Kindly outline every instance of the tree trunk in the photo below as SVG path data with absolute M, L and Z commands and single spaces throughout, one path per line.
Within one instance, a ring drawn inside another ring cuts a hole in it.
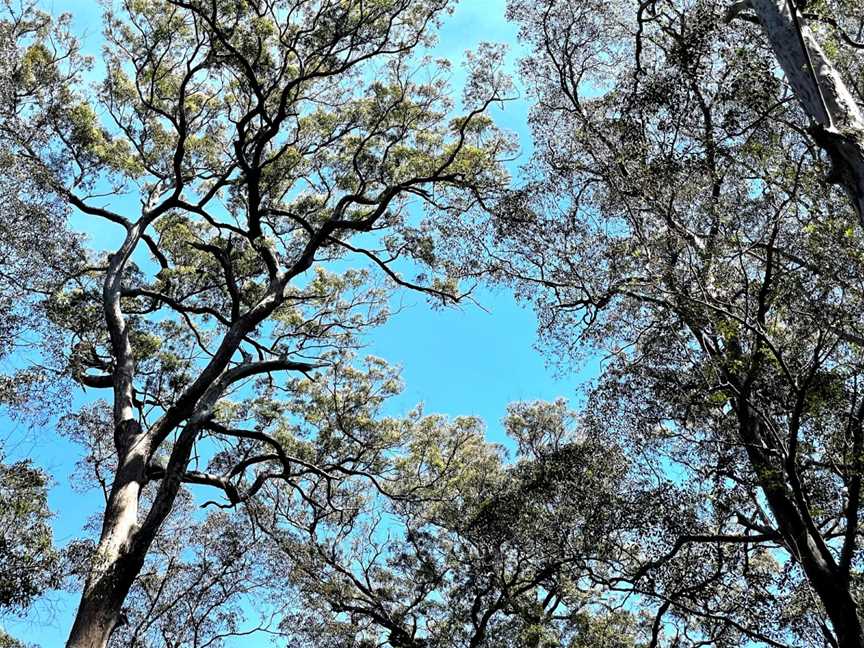
M 831 622 L 839 648 L 864 648 L 864 631 L 855 600 L 850 590 L 849 583 L 821 541 L 821 537 L 816 537 L 804 527 L 798 529 L 793 540 L 801 565 L 810 584 L 822 603 Z M 787 533 L 794 533 L 794 529 L 799 526 L 795 520 L 786 519 L 781 521 L 783 513 L 774 511 L 780 528 Z
M 146 468 L 149 452 L 149 441 L 135 421 L 128 421 L 117 433 L 117 438 L 123 439 L 121 458 L 107 504 L 99 543 L 92 559 L 90 569 L 73 626 L 67 644 L 67 648 L 104 648 L 121 619 L 122 605 L 142 565 L 146 548 L 135 542 L 138 525 L 138 506 L 141 489 L 146 479 Z
M 824 539 L 812 521 L 803 498 L 796 498 L 782 467 L 778 468 L 765 450 L 768 446 L 756 414 L 743 398 L 737 406 L 740 436 L 779 531 L 791 553 L 800 564 L 810 585 L 824 607 L 833 627 L 839 648 L 864 648 L 864 629 L 848 581 L 825 543 Z
M 148 552 L 162 524 L 171 511 L 181 486 L 183 475 L 200 428 L 196 425 L 187 425 L 174 443 L 167 468 L 161 479 L 152 504 L 143 521 L 139 524 L 139 499 L 142 487 L 147 482 L 147 467 L 151 452 L 152 437 L 141 429 L 136 421 L 129 421 L 118 432 L 122 458 L 106 509 L 99 546 L 91 562 L 91 568 L 66 648 L 105 648 L 114 630 L 124 622 L 122 607 L 131 587 L 141 570 Z
M 777 59 L 798 99 L 812 122 L 811 133 L 816 144 L 828 154 L 832 164 L 831 181 L 840 184 L 848 194 L 861 223 L 864 227 L 864 116 L 848 87 L 795 7 L 793 0 L 748 0 L 748 4 L 756 12 Z
M 810 131 L 815 143 L 827 153 L 832 165 L 830 180 L 841 185 L 849 196 L 860 222 L 864 227 L 864 116 L 845 82 L 826 54 L 798 11 L 794 0 L 747 0 L 747 5 L 756 12 L 775 55 L 798 99 L 812 123 Z M 760 478 L 760 482 L 780 530 L 798 556 L 808 580 L 821 601 L 831 621 L 840 648 L 864 648 L 864 630 L 849 584 L 818 532 L 807 524 L 807 511 L 800 511 L 785 485 L 776 480 Z M 759 474 L 761 458 L 752 456 L 757 446 L 747 446 L 751 461 Z M 770 462 L 765 461 L 765 468 L 770 468 Z

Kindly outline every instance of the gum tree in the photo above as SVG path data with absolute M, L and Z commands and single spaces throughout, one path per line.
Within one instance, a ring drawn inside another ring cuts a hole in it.
M 69 374 L 82 386 L 107 393 L 108 406 L 90 411 L 92 428 L 107 430 L 108 461 L 102 463 L 106 502 L 100 535 L 91 556 L 69 647 L 104 646 L 122 618 L 122 606 L 184 483 L 214 487 L 228 506 L 248 502 L 273 478 L 292 484 L 298 500 L 317 498 L 304 493 L 303 478 L 321 473 L 332 479 L 376 469 L 350 440 L 319 457 L 295 456 L 290 431 L 273 432 L 280 399 L 297 385 L 290 375 L 343 364 L 344 352 L 356 344 L 357 334 L 385 317 L 385 295 L 371 284 L 366 268 L 446 302 L 461 297 L 444 275 L 406 280 L 392 266 L 411 255 L 435 267 L 415 203 L 440 213 L 459 214 L 493 195 L 505 177 L 497 162 L 510 148 L 483 113 L 505 91 L 491 49 L 472 70 L 465 94 L 466 114 L 454 117 L 445 81 L 446 66 L 420 62 L 413 54 L 429 44 L 434 26 L 450 9 L 447 0 L 332 1 L 328 0 L 126 0 L 105 14 L 102 80 L 92 87 L 84 76 L 88 66 L 63 18 L 56 22 L 30 8 L 9 7 L 3 25 L 8 35 L 2 129 L 16 163 L 32 168 L 43 192 L 99 229 L 106 247 L 89 251 L 83 268 L 39 304 L 44 318 L 63 331 L 63 342 L 46 351 L 58 372 Z M 315 264 L 332 260 L 331 271 Z
M 657 598 L 657 628 L 687 613 L 744 633 L 767 646 L 821 642 L 846 648 L 864 646 L 860 608 L 860 539 L 862 416 L 860 382 L 861 362 L 862 276 L 860 231 L 848 198 L 860 210 L 858 176 L 861 92 L 857 5 L 842 3 L 809 3 L 804 18 L 791 2 L 729 4 L 715 1 L 622 3 L 516 2 L 509 8 L 534 50 L 522 69 L 536 104 L 530 117 L 537 148 L 525 186 L 500 203 L 484 240 L 488 267 L 466 262 L 465 273 L 492 272 L 536 304 L 544 337 L 559 357 L 604 349 L 606 361 L 588 411 L 601 413 L 650 472 L 685 482 L 711 522 L 709 530 L 685 527 L 663 540 L 669 551 L 625 577 Z M 721 574 L 741 576 L 715 599 L 705 596 L 698 572 L 680 572 L 681 581 L 663 580 L 683 554 L 699 546 L 715 556 L 737 546 L 741 572 L 725 559 L 718 563 Z M 766 620 L 761 628 L 747 617 L 748 608 Z M 781 560 L 766 572 L 765 558 Z

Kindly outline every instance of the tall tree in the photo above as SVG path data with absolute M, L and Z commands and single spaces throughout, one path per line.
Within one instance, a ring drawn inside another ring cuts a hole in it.
M 317 471 L 352 474 L 366 465 L 349 448 L 322 467 L 293 454 L 290 443 L 268 433 L 282 393 L 290 395 L 296 384 L 284 376 L 335 364 L 360 331 L 385 317 L 385 294 L 371 286 L 365 270 L 345 270 L 347 253 L 392 279 L 446 301 L 460 298 L 445 277 L 409 282 L 390 266 L 411 254 L 429 263 L 422 227 L 407 208 L 419 202 L 438 212 L 460 213 L 491 197 L 506 178 L 498 162 L 511 148 L 483 112 L 506 91 L 491 50 L 474 64 L 465 95 L 466 114 L 455 117 L 442 71 L 411 57 L 429 43 L 434 25 L 449 9 L 449 0 L 330 1 L 326 0 L 127 0 L 105 15 L 104 80 L 92 89 L 83 77 L 88 65 L 63 19 L 53 23 L 35 9 L 9 7 L 2 27 L 12 40 L 5 70 L 13 89 L 4 95 L 2 130 L 16 160 L 33 168 L 45 194 L 105 227 L 113 226 L 115 245 L 89 254 L 84 268 L 41 304 L 44 317 L 64 331 L 65 346 L 52 349 L 54 365 L 88 388 L 110 390 L 109 438 L 114 456 L 106 482 L 106 508 L 68 646 L 105 646 L 121 618 L 121 608 L 185 482 L 218 488 L 231 506 L 250 500 L 270 478 L 298 484 Z M 333 260 L 338 273 L 312 267 L 320 260 Z M 200 470 L 217 447 L 209 470 Z
M 747 578 L 722 601 L 699 600 L 696 573 L 682 573 L 687 585 L 665 597 L 657 618 L 689 610 L 739 626 L 745 625 L 729 605 L 741 597 L 785 629 L 750 637 L 767 645 L 820 641 L 845 648 L 864 646 L 859 604 L 862 417 L 860 382 L 862 301 L 861 237 L 847 199 L 859 200 L 858 158 L 861 60 L 855 48 L 856 5 L 813 3 L 809 32 L 791 3 L 749 3 L 737 17 L 760 16 L 789 77 L 776 75 L 777 60 L 758 26 L 746 20 L 729 21 L 729 4 L 715 1 L 621 3 L 515 2 L 509 8 L 534 50 L 522 70 L 537 103 L 530 118 L 537 146 L 527 186 L 501 203 L 484 241 L 491 270 L 536 304 L 545 340 L 560 353 L 605 349 L 608 355 L 591 407 L 630 440 L 632 450 L 652 459 L 645 467 L 691 485 L 714 521 L 712 533 L 683 528 L 667 555 L 633 574 L 637 587 L 657 590 L 659 574 L 682 550 L 701 545 L 742 548 L 744 576 L 760 555 L 780 557 L 784 578 L 766 589 Z M 826 185 L 822 147 L 826 149 L 846 195 Z M 780 20 L 805 44 L 779 36 Z M 465 273 L 482 272 L 475 253 L 466 263 Z M 824 100 L 831 118 L 812 112 Z M 819 59 L 816 39 L 833 60 Z

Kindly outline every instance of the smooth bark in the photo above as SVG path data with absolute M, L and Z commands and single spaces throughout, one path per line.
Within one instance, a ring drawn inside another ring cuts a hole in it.
M 861 222 L 864 226 L 864 116 L 843 78 L 823 49 L 792 0 L 748 0 L 748 4 L 756 13 L 777 59 L 798 99 L 811 121 L 810 131 L 814 140 L 828 155 L 833 165 L 829 180 L 842 186 L 849 196 Z
M 106 646 L 115 626 L 119 623 L 122 604 L 143 562 L 144 554 L 135 542 L 138 518 L 138 501 L 144 480 L 149 451 L 149 443 L 137 424 L 133 422 L 117 432 L 118 437 L 124 440 L 126 445 L 108 500 L 101 535 L 67 645 L 71 648 L 93 648 Z

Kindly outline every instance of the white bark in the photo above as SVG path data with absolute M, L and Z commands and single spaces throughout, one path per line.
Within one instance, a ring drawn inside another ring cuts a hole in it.
M 844 80 L 822 48 L 802 17 L 788 0 L 748 0 L 749 6 L 756 12 L 776 57 L 797 97 L 813 124 L 812 132 L 815 142 L 828 153 L 833 166 L 831 180 L 842 185 L 848 194 L 863 226 L 864 224 L 864 116 Z

